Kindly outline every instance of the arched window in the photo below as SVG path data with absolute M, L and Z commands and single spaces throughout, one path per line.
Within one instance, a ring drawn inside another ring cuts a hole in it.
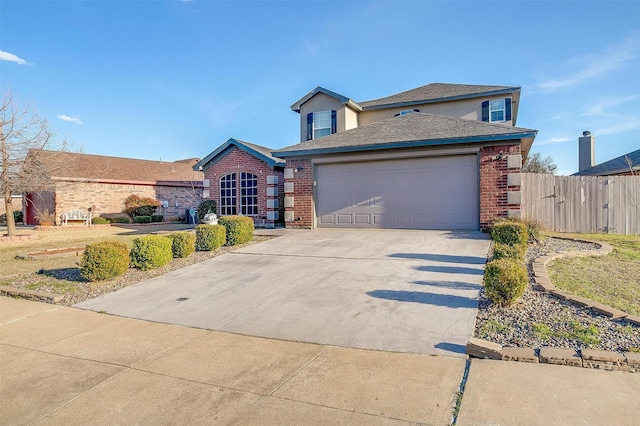
M 241 201 L 240 210 L 243 215 L 253 216 L 254 215 L 258 215 L 258 181 L 257 176 L 250 173 L 242 172 L 240 181 L 241 189 Z
M 231 173 L 220 177 L 220 215 L 234 215 L 237 213 L 236 206 L 237 195 L 236 184 L 236 173 Z

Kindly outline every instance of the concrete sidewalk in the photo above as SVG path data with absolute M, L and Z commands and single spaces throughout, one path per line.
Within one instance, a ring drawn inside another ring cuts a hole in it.
M 0 297 L 0 424 L 262 424 L 266 425 L 307 424 L 410 424 L 449 425 L 467 361 L 458 358 L 375 351 L 266 339 L 143 321 L 28 301 Z M 472 360 L 458 421 L 460 425 L 636 424 L 640 414 L 640 374 L 599 371 L 569 367 Z

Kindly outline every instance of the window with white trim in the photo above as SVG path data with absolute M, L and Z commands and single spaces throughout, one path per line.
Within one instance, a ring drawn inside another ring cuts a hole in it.
M 241 200 L 240 210 L 243 215 L 252 216 L 258 215 L 258 181 L 257 176 L 250 173 L 242 172 L 240 182 L 241 196 Z
M 237 213 L 236 206 L 237 195 L 236 182 L 236 173 L 230 173 L 220 178 L 220 215 L 234 215 Z
M 329 135 L 337 132 L 337 112 L 333 110 L 313 112 L 307 114 L 307 140 L 310 140 Z
M 512 102 L 511 98 L 499 99 L 489 100 L 482 102 L 482 121 L 489 122 L 503 122 L 512 120 Z

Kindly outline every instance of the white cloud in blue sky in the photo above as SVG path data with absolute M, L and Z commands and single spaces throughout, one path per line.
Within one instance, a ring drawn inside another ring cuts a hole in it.
M 63 121 L 69 122 L 77 124 L 82 125 L 83 123 L 79 116 L 73 117 L 63 114 L 59 115 L 58 114 L 58 118 Z
M 21 58 L 14 54 L 4 51 L 0 50 L 0 61 L 5 61 L 14 62 L 20 65 L 24 65 L 28 64 L 27 61 Z

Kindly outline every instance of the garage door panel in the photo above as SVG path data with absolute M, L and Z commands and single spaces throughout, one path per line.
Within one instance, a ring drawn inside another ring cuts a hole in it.
M 317 170 L 317 210 L 319 226 L 336 227 L 359 227 L 425 229 L 478 229 L 478 178 L 477 157 L 473 155 L 353 163 L 321 164 Z

